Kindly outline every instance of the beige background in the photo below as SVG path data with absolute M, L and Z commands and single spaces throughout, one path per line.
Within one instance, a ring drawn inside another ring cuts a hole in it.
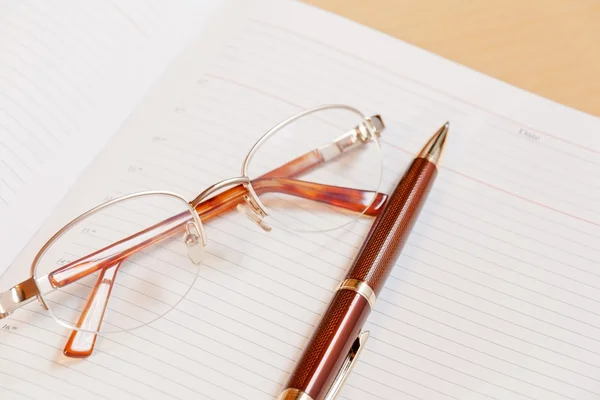
M 514 85 L 591 114 L 600 116 L 600 0 L 304 0 L 305 2 L 333 12 L 379 30 Z

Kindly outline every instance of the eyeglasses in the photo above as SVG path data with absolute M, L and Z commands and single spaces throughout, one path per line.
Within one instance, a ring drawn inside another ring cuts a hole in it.
M 235 208 L 265 231 L 271 231 L 272 227 L 301 232 L 319 232 L 337 229 L 353 222 L 362 215 L 376 216 L 388 197 L 378 191 L 381 182 L 382 162 L 379 139 L 385 125 L 379 115 L 367 117 L 355 108 L 344 105 L 324 105 L 303 111 L 282 121 L 262 135 L 250 149 L 242 163 L 241 176 L 223 180 L 209 187 L 189 202 L 177 194 L 165 191 L 149 191 L 130 194 L 107 201 L 74 218 L 52 236 L 38 252 L 31 265 L 31 277 L 0 294 L 0 319 L 5 317 L 36 298 L 58 323 L 72 331 L 63 353 L 70 357 L 85 357 L 91 355 L 98 334 L 127 331 L 149 324 L 166 314 L 182 300 L 195 283 L 207 243 L 203 223 Z

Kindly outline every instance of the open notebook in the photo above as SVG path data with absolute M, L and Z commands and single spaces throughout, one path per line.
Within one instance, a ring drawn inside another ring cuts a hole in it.
M 299 3 L 280 1 L 158 2 L 98 2 L 88 6 L 67 0 L 50 4 L 30 1 L 2 3 L 0 13 L 0 180 L 1 290 L 27 277 L 32 257 L 53 232 L 64 224 L 65 210 L 85 209 L 110 196 L 148 189 L 172 190 L 191 198 L 207 185 L 239 173 L 243 156 L 258 136 L 278 121 L 304 108 L 325 103 L 349 103 L 369 115 L 382 114 L 387 126 L 381 142 L 385 156 L 384 191 L 394 184 L 424 141 L 446 120 L 452 122 L 449 141 L 438 179 L 411 237 L 368 322 L 371 337 L 340 397 L 347 400 L 444 399 L 600 399 L 600 120 L 507 85 L 372 30 Z M 369 226 L 368 218 L 345 231 L 305 236 L 282 232 L 264 234 L 235 211 L 206 224 L 209 253 L 193 290 L 169 315 L 142 329 L 99 338 L 95 354 L 81 361 L 61 355 L 68 333 L 33 303 L 0 322 L 0 399 L 275 399 Z

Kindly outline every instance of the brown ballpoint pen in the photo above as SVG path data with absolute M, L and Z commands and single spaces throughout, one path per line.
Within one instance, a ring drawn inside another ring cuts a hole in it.
M 398 258 L 424 203 L 437 174 L 437 165 L 440 159 L 450 124 L 446 123 L 434 134 L 413 161 L 377 216 L 346 277 L 339 285 L 328 307 L 290 376 L 283 392 L 279 395 L 278 400 L 331 400 L 335 399 L 356 361 L 368 338 L 369 332 L 362 332 L 362 328 L 375 302 Z

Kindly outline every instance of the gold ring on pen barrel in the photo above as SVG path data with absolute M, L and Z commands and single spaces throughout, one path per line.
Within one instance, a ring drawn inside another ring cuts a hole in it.
M 303 391 L 293 388 L 289 388 L 284 391 L 278 396 L 277 400 L 314 400 L 310 396 Z
M 368 284 L 363 281 L 356 279 L 346 279 L 338 285 L 337 291 L 346 289 L 347 290 L 351 290 L 357 292 L 367 300 L 371 308 L 373 308 L 376 300 L 376 296 L 372 288 Z

